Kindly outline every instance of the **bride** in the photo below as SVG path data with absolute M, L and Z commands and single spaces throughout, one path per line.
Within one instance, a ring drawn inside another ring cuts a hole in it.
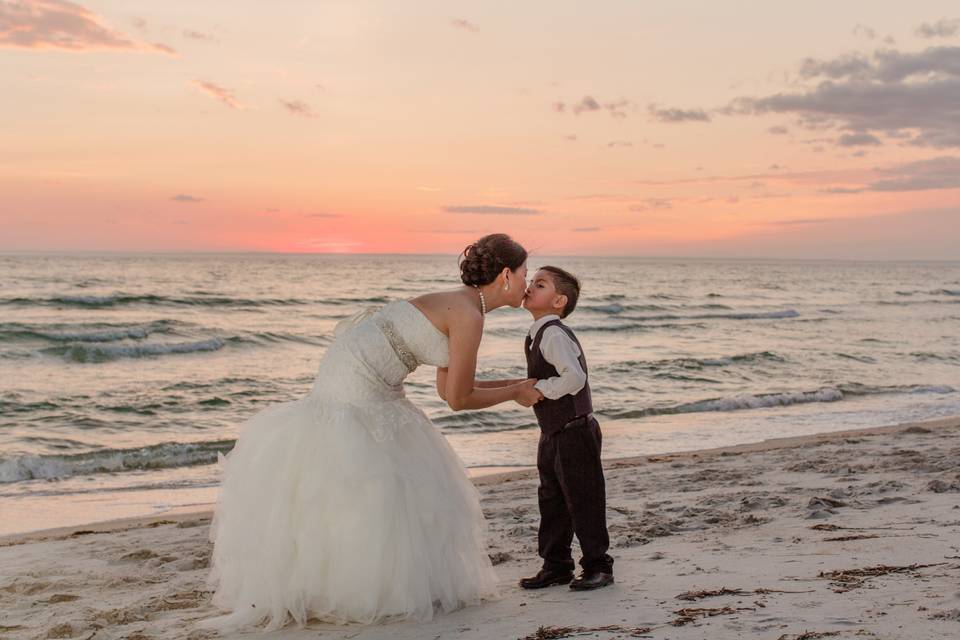
M 268 629 L 280 628 L 291 619 L 301 626 L 311 617 L 330 621 L 367 623 L 406 618 L 422 620 L 497 595 L 497 579 L 486 552 L 480 498 L 457 455 L 425 414 L 405 397 L 402 381 L 421 364 L 437 367 L 436 390 L 454 411 L 489 407 L 512 399 L 528 407 L 539 398 L 531 380 L 479 384 L 474 378 L 485 313 L 504 305 L 519 307 L 524 296 L 527 252 L 505 234 L 487 235 L 464 249 L 460 266 L 463 287 L 391 303 L 341 322 L 323 358 L 310 394 L 300 400 L 273 405 L 242 424 L 236 446 L 222 461 L 223 477 L 209 537 L 214 543 L 209 582 L 215 589 L 214 604 L 230 613 L 204 622 L 203 626 L 224 631 L 265 624 Z

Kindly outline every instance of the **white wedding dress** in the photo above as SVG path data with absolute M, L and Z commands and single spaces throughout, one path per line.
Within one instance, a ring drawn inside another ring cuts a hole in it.
M 268 407 L 242 425 L 235 448 L 221 461 L 223 476 L 210 535 L 214 543 L 209 582 L 215 589 L 214 604 L 232 613 L 203 622 L 203 626 L 224 631 L 264 624 L 270 630 L 292 621 L 302 625 L 310 618 L 341 622 L 371 623 L 403 618 L 424 619 L 497 595 L 497 580 L 484 544 L 485 526 L 477 492 L 457 455 L 425 414 L 404 396 L 403 381 L 420 363 L 441 367 L 448 365 L 448 339 L 411 302 L 399 300 L 341 322 L 322 361 L 312 390 L 305 398 Z

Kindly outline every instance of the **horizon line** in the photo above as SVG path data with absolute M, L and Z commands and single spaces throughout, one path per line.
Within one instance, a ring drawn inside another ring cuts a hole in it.
M 400 256 L 419 257 L 452 257 L 460 254 L 440 252 L 417 253 L 413 252 L 305 252 L 247 250 L 229 251 L 202 250 L 21 250 L 0 249 L 0 256 L 148 256 L 237 256 L 244 255 L 283 256 L 354 257 Z M 563 258 L 662 260 L 733 261 L 813 262 L 851 262 L 900 263 L 960 263 L 960 258 L 852 258 L 816 257 L 727 256 L 655 255 L 621 254 L 600 255 L 594 254 L 558 254 L 545 253 L 529 255 Z

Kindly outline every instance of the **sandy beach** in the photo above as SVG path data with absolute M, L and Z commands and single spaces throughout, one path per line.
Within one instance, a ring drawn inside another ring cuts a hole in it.
M 960 417 L 921 423 L 776 440 L 721 449 L 615 460 L 607 462 L 608 515 L 617 584 L 594 593 L 575 593 L 562 586 L 534 592 L 519 590 L 516 580 L 536 571 L 536 479 L 532 471 L 515 471 L 476 479 L 490 527 L 489 548 L 501 581 L 502 598 L 424 623 L 402 622 L 370 627 L 311 623 L 305 630 L 291 627 L 270 635 L 283 638 L 408 639 L 472 638 L 525 639 L 566 638 L 760 638 L 778 640 L 825 638 L 952 639 L 960 636 L 960 487 Z M 214 613 L 204 582 L 211 548 L 207 538 L 210 513 L 184 513 L 0 538 L 0 638 L 167 639 L 216 637 L 193 626 Z

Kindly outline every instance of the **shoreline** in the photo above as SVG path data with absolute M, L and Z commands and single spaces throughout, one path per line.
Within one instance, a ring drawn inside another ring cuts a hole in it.
M 618 468 L 639 466 L 650 463 L 699 459 L 706 460 L 714 457 L 782 450 L 819 444 L 859 436 L 882 435 L 916 427 L 933 430 L 941 429 L 960 428 L 960 415 L 948 417 L 889 425 L 766 439 L 761 441 L 694 450 L 623 457 L 603 460 L 605 471 Z M 153 515 L 94 521 L 83 524 L 0 535 L 0 548 L 31 543 L 65 539 L 83 535 L 103 534 L 131 530 L 210 519 L 213 513 L 213 503 L 201 509 L 176 508 Z M 509 467 L 505 470 L 501 467 L 475 467 L 467 469 L 473 483 L 479 488 L 536 477 L 536 466 L 524 467 Z M 469 472 L 489 469 L 489 472 Z

